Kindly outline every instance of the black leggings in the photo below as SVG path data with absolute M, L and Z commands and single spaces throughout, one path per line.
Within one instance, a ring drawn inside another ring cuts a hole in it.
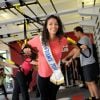
M 7 97 L 7 93 L 5 88 L 3 84 L 0 86 L 0 88 L 3 90 L 5 97 Z
M 50 82 L 50 77 L 44 78 L 38 75 L 38 86 L 41 98 L 41 100 L 56 100 L 56 95 L 59 88 L 59 86 L 55 85 L 54 84 Z
M 27 81 L 27 80 L 24 74 L 22 73 L 24 72 L 17 72 L 14 82 L 14 88 L 13 93 L 12 100 L 19 100 L 19 95 L 20 91 L 22 95 L 22 100 L 29 100 L 28 88 Z

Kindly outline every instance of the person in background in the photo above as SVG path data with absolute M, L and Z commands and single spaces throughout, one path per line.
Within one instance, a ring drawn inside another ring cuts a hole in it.
M 38 90 L 37 83 L 37 78 L 38 74 L 37 76 L 38 73 L 37 69 L 34 69 L 33 73 L 32 74 L 32 80 L 29 85 L 29 92 L 31 92 L 35 91 L 35 97 L 38 97 L 36 98 L 40 97 L 39 88 Z M 38 68 L 38 67 L 37 66 L 37 68 Z
M 4 80 L 6 76 L 6 74 L 4 72 L 4 68 L 0 67 L 0 87 L 3 91 L 4 92 L 5 100 L 9 100 L 7 96 L 7 94 L 4 84 Z
M 86 100 L 100 100 L 99 95 L 98 89 L 96 83 L 95 84 L 95 80 L 97 77 L 98 73 L 98 69 L 96 65 L 96 61 L 93 56 L 93 53 L 92 44 L 88 36 L 85 35 L 82 28 L 79 26 L 78 26 L 74 28 L 74 32 L 76 37 L 79 39 L 78 43 L 81 44 L 79 49 L 78 47 L 77 47 L 73 49 L 65 59 L 63 59 L 63 63 L 64 61 L 66 64 L 70 64 L 72 61 L 74 59 L 78 56 L 80 55 L 80 61 L 83 72 L 84 77 L 86 85 L 87 85 L 91 98 L 92 99 L 87 98 Z M 66 61 L 66 60 L 69 56 L 70 58 L 70 60 Z M 89 57 L 84 56 L 86 55 Z M 90 52 L 89 50 L 90 47 Z
M 56 85 L 51 82 L 50 80 L 50 76 L 51 76 L 53 72 L 44 55 L 43 48 L 42 46 L 44 45 L 45 46 L 49 46 L 51 50 L 51 51 L 56 63 L 58 64 L 61 59 L 63 48 L 63 47 L 67 45 L 67 41 L 65 37 L 64 36 L 63 28 L 62 23 L 59 17 L 54 15 L 50 15 L 45 21 L 43 28 L 43 31 L 40 37 L 39 35 L 34 37 L 33 39 L 29 40 L 28 44 L 32 46 L 33 47 L 37 47 L 38 51 L 39 51 L 38 54 L 38 80 L 36 81 L 38 81 L 37 85 L 38 83 L 38 87 L 40 94 L 41 100 L 56 100 L 56 95 L 60 85 Z M 29 50 L 29 48 L 25 48 L 27 49 L 23 49 L 24 53 L 27 54 L 28 54 Z M 60 66 L 58 66 L 59 68 L 60 70 Z M 40 38 L 41 36 L 41 40 Z
M 38 64 L 37 65 L 38 52 L 36 48 L 31 49 L 29 51 L 29 55 L 26 55 L 22 52 L 20 53 L 24 56 L 25 56 L 25 59 L 21 65 L 9 63 L 13 61 L 7 62 L 6 59 L 4 63 L 4 61 L 0 61 L 0 65 L 12 68 L 18 68 L 18 72 L 17 70 L 16 75 L 12 75 L 12 76 L 14 80 L 14 87 L 12 96 L 12 100 L 19 100 L 19 96 L 20 92 L 22 95 L 22 99 L 25 100 L 30 100 L 29 94 L 28 91 L 29 85 L 31 81 L 32 77 L 32 73 L 35 67 L 36 70 L 36 68 Z M 26 44 L 24 47 L 24 48 L 28 47 L 32 48 L 30 46 Z
M 35 52 L 32 56 L 32 51 L 31 48 L 29 52 L 30 56 L 26 56 L 28 57 L 26 58 L 25 59 L 21 65 L 20 65 L 19 69 L 16 74 L 14 80 L 14 87 L 13 91 L 12 100 L 19 100 L 19 95 L 21 92 L 22 96 L 22 100 L 30 100 L 29 93 L 28 92 L 29 84 L 31 81 L 32 77 L 33 67 L 36 67 L 37 65 L 37 60 L 36 62 L 37 56 L 37 55 Z M 23 55 L 25 55 L 24 53 Z M 34 61 L 33 59 L 34 57 Z
M 78 86 L 81 88 L 86 88 L 85 82 L 82 69 L 80 62 L 80 57 L 78 57 L 74 60 L 76 61 L 76 66 L 78 74 L 78 80 L 79 78 L 78 82 Z

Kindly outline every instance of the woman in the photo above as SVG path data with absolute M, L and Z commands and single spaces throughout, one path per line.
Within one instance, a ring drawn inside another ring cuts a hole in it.
M 64 46 L 67 45 L 67 41 L 65 37 L 62 35 L 64 34 L 61 20 L 56 16 L 52 15 L 48 17 L 45 22 L 43 28 L 42 36 L 35 36 L 35 37 L 28 42 L 28 44 L 29 44 L 33 47 L 37 47 L 38 51 L 39 51 L 38 54 L 38 86 L 41 98 L 41 100 L 56 100 L 56 95 L 60 85 L 56 85 L 51 82 L 50 80 L 50 76 L 51 76 L 53 72 L 51 68 L 46 59 L 43 49 L 43 45 L 45 46 L 49 46 L 51 50 L 53 56 L 56 63 L 58 64 L 61 58 L 62 54 L 61 52 L 62 52 Z M 23 49 L 24 53 L 28 54 L 28 50 L 29 48 L 27 49 Z M 41 39 L 39 38 L 41 37 Z
M 37 52 L 39 52 L 35 50 L 33 53 L 31 48 L 29 51 L 30 56 L 27 56 L 27 57 L 24 61 L 20 66 L 20 67 L 15 76 L 14 81 L 14 87 L 13 91 L 12 100 L 19 100 L 19 94 L 21 91 L 22 97 L 22 99 L 25 100 L 30 100 L 28 91 L 29 85 L 29 84 L 31 81 L 32 77 L 33 67 L 36 67 L 37 65 L 37 60 L 36 62 L 37 56 Z M 27 44 L 25 48 L 24 46 L 25 49 L 27 46 L 29 47 Z

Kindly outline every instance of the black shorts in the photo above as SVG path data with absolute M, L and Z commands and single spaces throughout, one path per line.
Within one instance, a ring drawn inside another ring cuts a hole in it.
M 82 66 L 84 78 L 85 80 L 85 82 L 91 82 L 96 80 L 97 78 L 98 73 L 98 69 L 96 63 L 92 63 L 94 64 L 90 64 L 88 65 Z

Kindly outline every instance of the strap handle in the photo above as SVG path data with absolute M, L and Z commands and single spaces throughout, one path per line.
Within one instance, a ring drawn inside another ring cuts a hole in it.
M 89 55 L 88 56 L 82 52 L 82 48 L 79 47 L 84 44 L 77 43 L 77 45 L 80 49 L 80 53 L 86 58 L 89 58 L 91 55 L 91 50 L 87 45 L 87 49 L 89 50 Z

